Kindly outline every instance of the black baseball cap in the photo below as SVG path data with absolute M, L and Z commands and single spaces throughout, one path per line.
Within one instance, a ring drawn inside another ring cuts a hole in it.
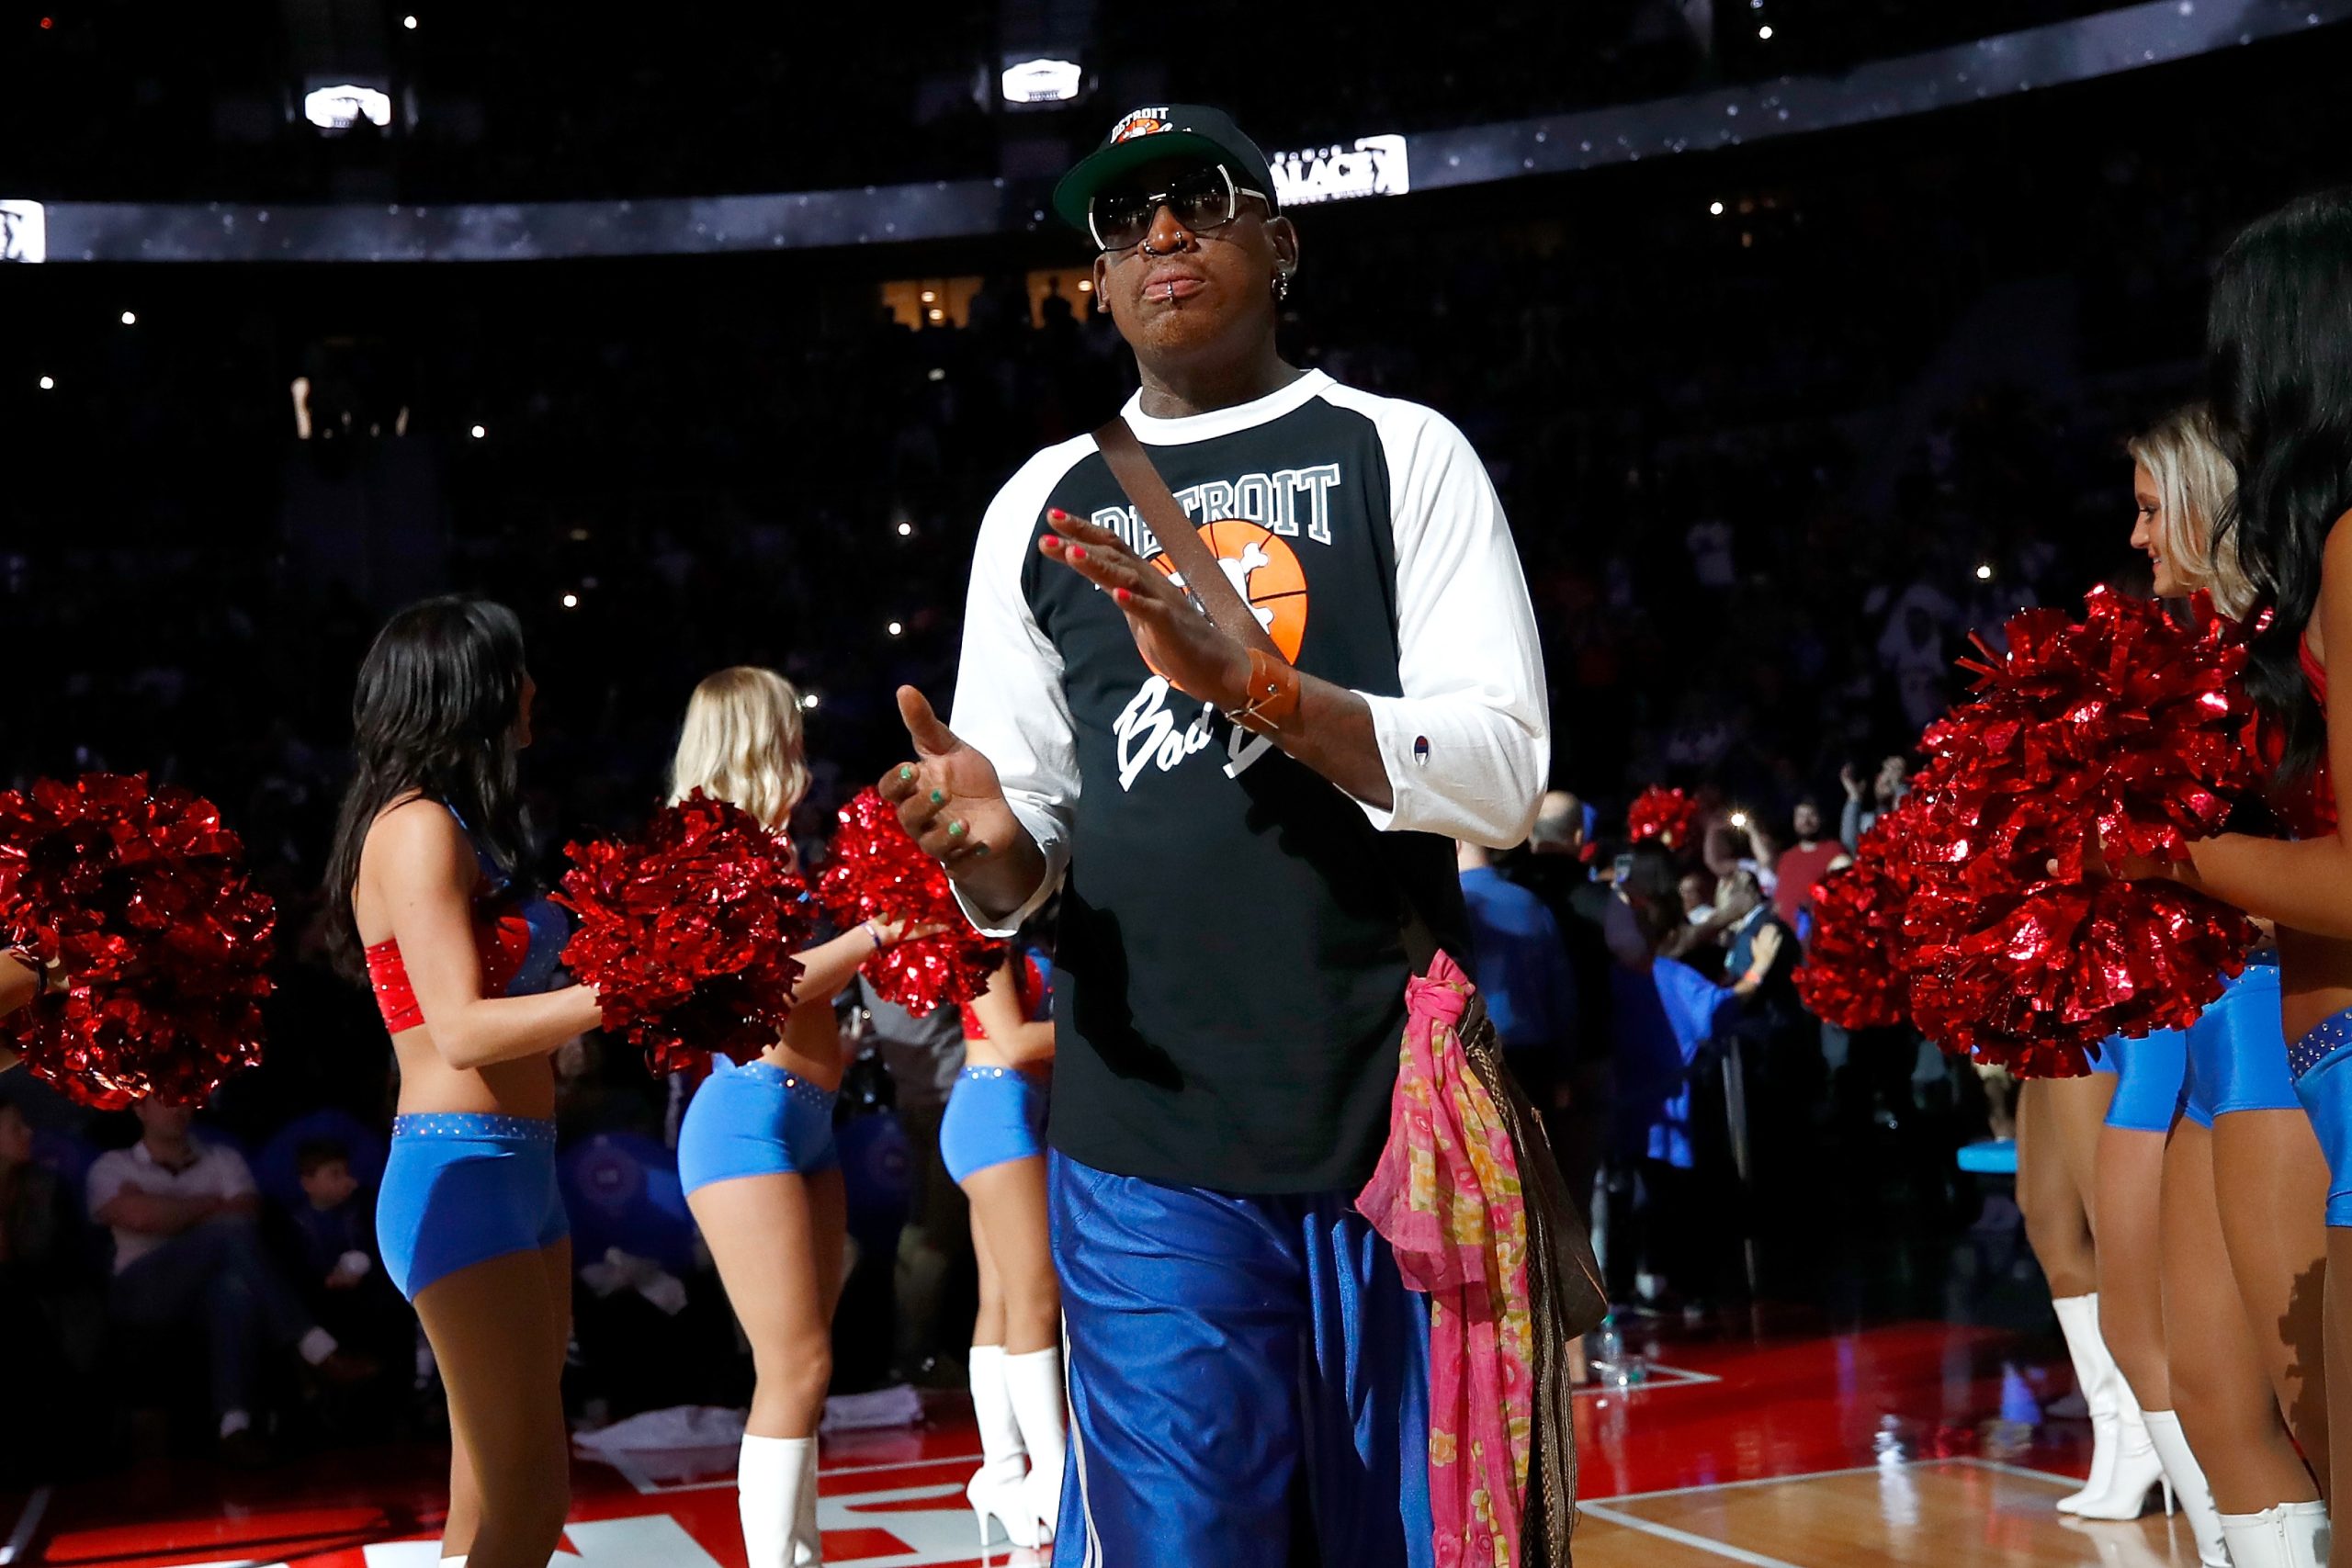
M 1080 231 L 1088 229 L 1088 208 L 1094 196 L 1136 167 L 1167 158 L 1192 155 L 1229 167 L 1237 183 L 1263 193 L 1271 210 L 1278 210 L 1273 175 L 1264 153 L 1223 110 L 1198 105 L 1140 107 L 1121 117 L 1095 151 L 1080 161 L 1057 184 L 1051 201 L 1057 214 Z

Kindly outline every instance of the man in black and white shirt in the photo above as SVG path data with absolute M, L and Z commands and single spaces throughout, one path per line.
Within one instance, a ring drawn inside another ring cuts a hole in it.
M 1078 1429 L 1057 1562 L 1279 1564 L 1290 1561 L 1294 1489 L 1302 1488 L 1326 1563 L 1427 1562 L 1426 1314 L 1353 1204 L 1386 1136 L 1408 968 L 1397 917 L 1407 902 L 1452 952 L 1467 953 L 1451 839 L 1507 847 L 1527 836 L 1549 760 L 1543 670 L 1522 573 L 1491 484 L 1463 434 L 1428 408 L 1356 391 L 1280 358 L 1274 328 L 1301 255 L 1261 152 L 1218 111 L 1176 105 L 1135 111 L 1060 186 L 1056 207 L 1097 243 L 1094 296 L 1135 352 L 1143 387 L 1124 417 L 1283 657 L 1277 699 L 1236 726 L 1264 661 L 1195 611 L 1090 436 L 1037 454 L 987 511 L 976 552 L 952 731 L 911 689 L 899 695 L 919 758 L 883 781 L 908 827 L 947 867 L 978 925 L 1007 933 L 1063 884 L 1049 1185 Z

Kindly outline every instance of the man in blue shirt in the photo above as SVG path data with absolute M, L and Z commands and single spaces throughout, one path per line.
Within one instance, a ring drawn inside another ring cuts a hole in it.
M 1566 1069 L 1577 1042 L 1577 987 L 1563 939 L 1553 915 L 1535 894 L 1505 879 L 1494 865 L 1491 851 L 1467 841 L 1457 844 L 1457 863 L 1473 943 L 1469 964 L 1511 1069 L 1535 1105 L 1555 1110 L 1566 1108 L 1568 1089 Z

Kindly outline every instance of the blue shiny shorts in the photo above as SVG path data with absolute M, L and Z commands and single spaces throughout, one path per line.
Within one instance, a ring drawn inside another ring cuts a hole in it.
M 2188 1068 L 2182 1114 L 2209 1128 L 2215 1116 L 2243 1111 L 2300 1109 L 2279 1020 L 2279 973 L 2276 964 L 2256 964 L 2247 966 L 2188 1032 Z
M 431 1113 L 396 1117 L 376 1210 L 379 1238 L 389 1278 L 411 1301 L 434 1282 L 473 1265 L 516 1252 L 542 1249 L 566 1238 L 571 1231 L 556 1179 L 554 1121 L 477 1113 Z
M 682 1188 L 689 1194 L 711 1183 L 745 1177 L 782 1174 L 813 1175 L 841 1165 L 832 1124 L 836 1092 L 762 1060 L 738 1066 L 721 1057 L 688 1105 L 679 1131 L 677 1159 Z
M 2311 1121 L 2331 1171 L 2325 1219 L 2329 1227 L 2352 1227 L 2352 1010 L 2325 1020 L 2297 1043 L 2290 1057 L 2296 1092 Z
M 1023 1073 L 1012 1068 L 967 1066 L 954 1085 L 940 1124 L 940 1147 L 943 1163 L 953 1179 L 959 1183 L 975 1171 L 1045 1153 L 1046 1090 Z
M 2112 1037 L 2102 1043 L 2098 1070 L 2117 1072 L 2120 1079 L 2104 1124 L 2116 1129 L 2165 1133 L 2170 1130 L 2180 1099 L 2187 1070 L 2187 1039 L 2182 1032 L 2159 1031 L 2141 1040 Z

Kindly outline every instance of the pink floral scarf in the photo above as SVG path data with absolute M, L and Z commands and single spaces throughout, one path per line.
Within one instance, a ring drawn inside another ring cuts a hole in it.
M 1358 1199 L 1360 1211 L 1390 1243 L 1406 1283 L 1430 1296 L 1430 1423 L 1428 1468 L 1438 1568 L 1518 1568 L 1532 1444 L 1533 1366 L 1525 1205 L 1507 1115 L 1473 1074 L 1456 1032 L 1474 990 L 1466 974 L 1441 953 L 1426 976 L 1412 979 L 1389 1137 L 1375 1173 Z

